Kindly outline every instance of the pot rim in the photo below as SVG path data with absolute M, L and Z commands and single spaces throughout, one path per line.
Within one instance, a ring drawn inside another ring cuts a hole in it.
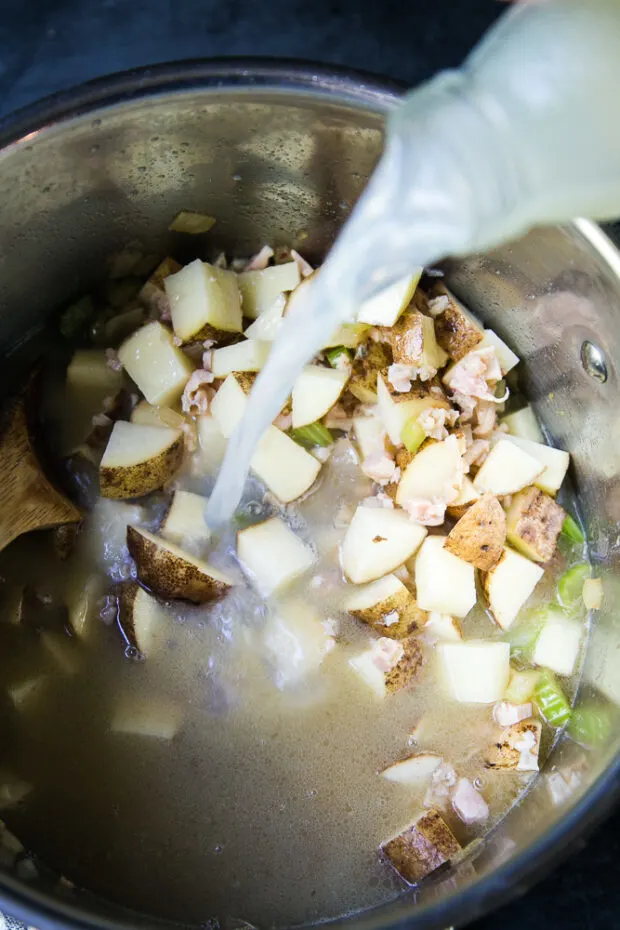
M 209 59 L 193 59 L 142 67 L 105 76 L 48 96 L 0 118 L 0 152 L 56 126 L 113 107 L 165 95 L 196 90 L 225 94 L 232 93 L 327 97 L 351 106 L 384 115 L 394 107 L 406 88 L 402 83 L 378 75 L 340 66 L 319 64 L 308 60 L 261 57 L 220 57 Z M 620 795 L 620 756 L 615 758 L 573 808 L 535 843 L 466 889 L 425 905 L 412 904 L 408 915 L 388 924 L 383 914 L 389 903 L 327 922 L 323 926 L 343 927 L 355 923 L 357 930 L 404 930 L 414 924 L 417 930 L 461 926 L 522 894 L 584 842 L 585 836 L 602 820 Z M 148 926 L 179 927 L 177 923 L 151 918 L 119 908 L 119 916 L 98 916 L 87 910 L 85 903 L 59 899 L 32 888 L 11 875 L 0 874 L 0 905 L 28 925 L 51 930 L 60 926 L 77 930 L 123 930 Z M 603 260 L 620 270 L 620 253 L 596 223 L 579 219 L 572 227 L 600 253 Z

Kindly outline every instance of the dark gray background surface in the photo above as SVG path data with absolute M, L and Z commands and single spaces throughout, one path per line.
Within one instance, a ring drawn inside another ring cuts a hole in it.
M 440 68 L 457 65 L 502 8 L 498 0 L 369 0 L 365 3 L 348 0 L 79 0 L 5 0 L 0 6 L 0 116 L 52 92 L 113 71 L 182 58 L 228 55 L 263 55 L 298 57 L 374 71 L 413 85 Z M 475 922 L 474 930 L 578 930 L 613 930 L 620 927 L 620 880 L 618 876 L 620 814 L 613 815 L 592 837 L 587 844 L 526 895 L 490 917 Z

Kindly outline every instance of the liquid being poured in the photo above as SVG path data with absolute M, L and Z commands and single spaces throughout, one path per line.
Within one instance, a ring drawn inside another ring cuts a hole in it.
M 620 76 L 620 7 L 616 0 L 548 0 L 544 3 L 521 4 L 502 17 L 459 71 L 444 72 L 407 96 L 389 117 L 387 148 L 374 175 L 328 258 L 286 321 L 252 392 L 242 422 L 232 438 L 207 511 L 208 524 L 219 527 L 230 520 L 240 498 L 256 445 L 285 402 L 302 367 L 323 347 L 341 322 L 353 321 L 362 302 L 417 268 L 447 255 L 457 256 L 482 251 L 521 234 L 534 224 L 566 221 L 577 215 L 613 219 L 620 211 L 620 122 L 609 116 L 609 88 L 617 86 Z M 589 128 L 586 133 L 574 130 L 581 123 Z
M 207 524 L 219 529 L 230 521 L 241 498 L 253 455 L 259 441 L 290 395 L 294 382 L 304 367 L 327 343 L 342 322 L 353 322 L 363 301 L 403 277 L 428 257 L 414 251 L 405 260 L 398 249 L 390 249 L 389 243 L 402 239 L 402 220 L 397 211 L 386 210 L 386 205 L 393 202 L 392 191 L 398 172 L 397 147 L 393 147 L 384 159 L 319 273 L 303 290 L 292 312 L 287 315 L 266 364 L 254 384 L 244 416 L 231 439 L 206 512 Z

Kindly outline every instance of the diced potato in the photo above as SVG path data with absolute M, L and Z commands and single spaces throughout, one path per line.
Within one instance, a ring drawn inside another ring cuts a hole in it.
M 279 687 L 284 688 L 295 685 L 317 671 L 328 653 L 335 647 L 335 641 L 326 628 L 320 615 L 312 606 L 303 601 L 291 600 L 279 605 L 276 613 L 270 617 L 265 626 L 263 634 L 263 641 L 268 658 L 275 670 L 276 683 Z
M 122 371 L 113 370 L 108 364 L 106 356 L 101 350 L 90 349 L 86 350 L 77 350 L 73 355 L 66 372 L 66 384 L 81 392 L 85 391 L 100 393 L 102 397 L 106 395 L 115 395 L 120 389 L 122 385 Z
M 242 332 L 241 298 L 235 274 L 196 259 L 175 274 L 166 277 L 164 285 L 170 304 L 170 313 L 175 334 L 185 342 L 194 339 L 198 340 L 212 335 L 213 330 L 228 332 Z
M 430 407 L 437 407 L 450 408 L 446 398 L 430 393 L 429 384 L 413 383 L 411 392 L 405 393 L 391 392 L 380 373 L 377 378 L 377 387 L 378 405 L 377 414 L 393 444 L 397 446 L 402 445 L 401 433 L 408 420 L 418 417 L 422 412 Z
M 437 370 L 447 362 L 447 355 L 437 344 L 434 322 L 431 317 L 425 315 L 413 307 L 409 307 L 394 325 L 391 331 L 391 343 L 394 363 L 401 364 L 414 367 L 419 370 L 421 379 L 426 380 L 435 374 Z
M 164 281 L 167 277 L 180 271 L 182 267 L 176 260 L 166 256 L 152 273 L 139 292 L 137 297 L 145 307 L 155 315 L 161 318 L 165 314 L 170 314 L 170 303 L 164 287 Z
M 503 731 L 498 741 L 490 746 L 487 752 L 485 762 L 486 767 L 495 771 L 515 772 L 529 772 L 538 771 L 538 762 L 542 725 L 539 720 L 529 718 L 513 725 Z
M 362 459 L 366 458 L 376 451 L 384 449 L 386 434 L 382 423 L 376 416 L 359 416 L 352 419 L 354 436 Z
M 450 532 L 446 540 L 445 549 L 483 571 L 491 570 L 500 561 L 506 540 L 506 515 L 497 498 L 486 493 L 480 500 L 472 504 Z
M 430 753 L 420 753 L 397 762 L 382 770 L 381 775 L 388 781 L 409 786 L 415 786 L 430 779 L 434 771 L 438 768 L 442 761 L 440 756 Z
M 462 640 L 462 628 L 459 620 L 451 615 L 440 613 L 433 611 L 428 614 L 428 619 L 425 625 L 424 631 L 426 635 L 435 638 L 439 641 L 458 642 Z
M 397 641 L 383 637 L 374 641 L 370 648 L 349 660 L 349 666 L 376 695 L 382 699 L 388 694 L 401 690 L 413 681 L 422 664 L 422 652 L 417 637 L 412 636 L 402 640 Z
M 136 582 L 126 582 L 122 587 L 119 599 L 119 624 L 124 637 L 128 644 L 136 648 L 144 658 L 150 657 L 156 652 L 161 650 L 170 631 L 170 624 L 164 609 L 153 596 L 148 593 Z
M 227 441 L 223 435 L 217 422 L 212 415 L 197 417 L 197 426 L 199 446 L 199 451 L 194 455 L 195 465 L 195 471 L 199 473 L 214 474 L 219 470 L 224 457 L 227 445 Z
M 380 326 L 393 326 L 409 303 L 419 282 L 423 268 L 418 268 L 415 272 L 391 285 L 369 300 L 363 303 L 357 315 L 357 322 Z
M 99 613 L 97 607 L 99 601 L 104 594 L 105 588 L 104 580 L 98 572 L 87 578 L 80 588 L 68 601 L 68 623 L 72 632 L 81 639 L 89 639 L 93 631 L 93 627 L 99 624 Z
M 559 490 L 566 474 L 570 460 L 569 453 L 553 447 L 516 436 L 507 435 L 507 440 L 513 443 L 524 453 L 537 460 L 542 470 L 535 479 L 529 482 L 534 484 L 542 490 L 553 495 Z
M 367 338 L 370 327 L 366 324 L 356 323 L 345 323 L 338 327 L 334 332 L 326 344 L 322 348 L 323 350 L 339 346 L 355 349 Z
M 154 405 L 167 406 L 175 404 L 179 399 L 194 368 L 193 362 L 174 344 L 171 332 L 159 322 L 155 321 L 147 324 L 138 330 L 121 345 L 118 351 L 118 356 L 125 369 L 149 403 Z
M 314 483 L 321 468 L 321 462 L 275 426 L 270 426 L 260 441 L 251 461 L 251 470 L 282 503 L 288 503 L 302 496 Z
M 589 610 L 596 610 L 602 608 L 603 598 L 603 586 L 600 578 L 588 578 L 584 580 L 582 592 L 582 599 L 585 607 Z
M 472 640 L 460 643 L 444 642 L 439 644 L 437 648 L 443 674 L 449 691 L 455 700 L 462 703 L 492 704 L 501 699 L 508 683 L 510 672 L 510 646 L 507 642 L 479 641 Z
M 195 546 L 207 543 L 211 536 L 211 532 L 206 523 L 205 514 L 208 498 L 188 491 L 176 490 L 173 495 L 171 504 L 160 529 L 161 536 L 181 546 L 185 543 Z
M 424 625 L 428 617 L 427 613 L 419 609 L 412 594 L 395 575 L 391 574 L 352 591 L 344 600 L 344 608 L 355 617 L 373 627 L 379 635 L 394 639 L 402 639 L 414 633 Z
M 472 481 L 464 475 L 462 487 L 457 497 L 448 507 L 447 511 L 450 516 L 459 519 L 463 516 L 474 502 L 480 499 L 480 492 L 477 491 Z
M 447 614 L 458 617 L 465 617 L 474 606 L 477 600 L 474 567 L 445 549 L 445 536 L 432 536 L 425 539 L 415 559 L 415 577 L 418 605 L 424 610 Z
M 99 468 L 101 494 L 105 497 L 122 499 L 143 496 L 163 486 L 179 468 L 182 460 L 184 445 L 183 432 L 165 427 L 145 426 L 118 420 L 114 425 Z
M 171 740 L 180 729 L 182 722 L 182 710 L 177 705 L 150 697 L 137 700 L 133 696 L 121 701 L 117 707 L 110 726 L 112 733 L 166 740 Z
M 263 311 L 245 331 L 246 338 L 250 340 L 256 340 L 271 343 L 275 340 L 282 324 L 283 315 L 286 307 L 287 299 L 284 294 L 280 294 L 274 301 L 269 308 Z
M 549 496 L 535 487 L 529 487 L 514 496 L 506 516 L 507 537 L 512 546 L 528 558 L 538 562 L 547 562 L 553 557 L 566 514 L 564 510 Z
M 253 270 L 240 273 L 237 277 L 239 289 L 242 297 L 242 308 L 243 316 L 254 319 L 270 308 L 282 293 L 293 291 L 301 283 L 301 278 L 298 265 L 293 261 L 259 270 Z
M 215 378 L 222 378 L 234 372 L 259 372 L 266 362 L 271 347 L 270 343 L 247 339 L 239 343 L 214 350 L 211 365 L 211 369 Z
M 543 568 L 506 546 L 500 560 L 496 566 L 484 576 L 483 585 L 490 609 L 497 624 L 504 630 L 509 629 L 523 606 L 531 595 L 543 575 Z
M 127 526 L 127 546 L 131 555 L 136 562 L 138 578 L 147 588 L 165 600 L 182 599 L 198 604 L 211 601 L 224 596 L 235 582 L 233 578 L 207 562 L 196 558 L 176 545 L 142 529 Z
M 463 464 L 456 437 L 450 436 L 443 441 L 430 443 L 419 451 L 406 468 L 400 479 L 396 496 L 396 503 L 404 508 L 410 500 L 423 499 L 431 501 L 436 498 L 447 499 L 456 496 L 462 485 L 463 479 Z
M 316 560 L 313 550 L 296 535 L 282 519 L 274 517 L 260 523 L 249 527 L 237 533 L 237 553 L 239 560 L 263 597 L 268 597 L 288 586 L 312 567 Z
M 186 421 L 183 415 L 169 407 L 152 405 L 147 401 L 141 401 L 133 410 L 130 416 L 130 422 L 141 425 L 152 426 L 167 427 L 177 430 L 182 429 Z
M 210 230 L 216 221 L 214 217 L 193 211 L 181 210 L 168 227 L 169 231 L 177 232 L 194 235 L 204 234 Z
M 435 317 L 435 330 L 438 343 L 448 354 L 453 361 L 458 361 L 479 345 L 483 338 L 483 330 L 481 324 L 476 319 L 454 296 L 445 286 L 442 282 L 436 282 L 430 293 L 431 300 L 437 302 L 433 305 L 438 308 L 444 304 L 444 309 L 436 313 L 431 307 L 431 311 Z
M 242 418 L 247 404 L 247 396 L 241 385 L 240 379 L 231 373 L 219 388 L 211 403 L 211 412 L 223 436 L 227 439 L 231 437 Z
M 431 808 L 406 828 L 397 836 L 382 844 L 381 850 L 395 870 L 410 884 L 416 884 L 445 863 L 448 863 L 461 852 L 461 847 L 439 812 Z
M 15 709 L 21 712 L 27 709 L 46 684 L 47 676 L 43 675 L 38 675 L 18 682 L 8 687 L 7 691 L 9 698 Z
M 388 345 L 382 342 L 375 342 L 371 340 L 367 345 L 365 353 L 355 358 L 352 364 L 351 377 L 347 388 L 357 399 L 366 404 L 374 404 L 378 403 L 377 384 L 378 373 L 387 381 L 387 371 L 393 360 L 392 353 Z
M 533 656 L 533 662 L 538 666 L 550 669 L 559 675 L 568 677 L 574 672 L 584 634 L 584 629 L 581 623 L 575 620 L 555 615 L 548 618 L 536 641 Z
M 307 365 L 297 379 L 292 390 L 292 423 L 294 429 L 316 422 L 326 415 L 338 400 L 348 379 L 347 372 L 315 365 Z
M 476 489 L 482 493 L 489 492 L 498 496 L 513 494 L 534 483 L 541 474 L 543 466 L 539 463 L 539 459 L 519 448 L 515 451 L 514 440 L 506 438 L 498 441 L 492 448 L 488 456 L 476 475 L 473 482 Z
M 541 673 L 534 669 L 517 670 L 512 669 L 510 679 L 504 695 L 504 699 L 514 704 L 519 705 L 529 702 L 532 698 Z
M 514 436 L 539 443 L 544 444 L 544 436 L 532 407 L 528 405 L 513 413 L 506 415 L 501 419 L 501 423 L 508 427 L 509 433 Z
M 359 505 L 349 526 L 342 545 L 341 556 L 343 569 L 346 575 L 353 583 L 360 584 L 371 581 L 391 572 L 412 556 L 419 548 L 426 535 L 426 529 L 411 522 L 403 511 L 368 507 Z
M 500 365 L 503 375 L 505 375 L 513 369 L 519 363 L 520 359 L 498 335 L 492 329 L 484 329 L 484 339 L 478 344 L 477 348 L 493 348 Z

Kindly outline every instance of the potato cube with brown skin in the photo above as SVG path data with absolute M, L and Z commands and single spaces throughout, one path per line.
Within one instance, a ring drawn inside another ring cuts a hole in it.
M 414 367 L 420 370 L 420 377 L 428 381 L 428 373 L 437 370 L 446 360 L 445 352 L 438 348 L 433 320 L 411 305 L 392 329 L 390 340 L 395 363 Z
M 127 529 L 127 547 L 137 566 L 137 574 L 140 581 L 146 588 L 165 600 L 182 599 L 196 604 L 200 604 L 220 598 L 225 594 L 236 581 L 232 578 L 208 563 L 193 556 L 172 543 L 143 530 L 129 525 Z
M 435 331 L 438 344 L 443 348 L 454 361 L 459 361 L 480 343 L 484 336 L 483 329 L 454 297 L 442 282 L 436 282 L 431 290 L 429 295 L 432 301 L 442 301 L 445 305 L 445 309 L 435 316 Z
M 422 650 L 419 642 L 415 635 L 401 641 L 396 641 L 383 637 L 373 641 L 370 648 L 350 659 L 349 666 L 379 698 L 385 698 L 387 694 L 396 692 L 407 686 L 415 677 L 422 663 Z
M 380 372 L 387 381 L 387 371 L 393 360 L 391 348 L 386 343 L 370 341 L 365 353 L 354 359 L 348 389 L 357 399 L 366 404 L 376 404 L 378 400 L 377 391 L 377 376 Z
M 419 630 L 426 622 L 429 614 L 417 606 L 415 599 L 409 590 L 393 573 L 366 585 L 354 589 L 345 602 L 345 607 L 351 615 L 373 627 L 379 635 L 400 640 Z
M 564 510 L 547 494 L 535 487 L 528 487 L 514 496 L 506 516 L 507 538 L 513 547 L 532 560 L 538 562 L 548 562 L 553 556 L 566 514 Z
M 170 305 L 168 297 L 165 291 L 164 282 L 165 278 L 180 271 L 182 266 L 174 259 L 166 256 L 152 273 L 139 292 L 138 299 L 155 317 L 163 318 L 170 313 Z
M 381 845 L 381 850 L 395 870 L 410 884 L 415 884 L 460 853 L 462 848 L 438 811 L 430 808 L 418 820 L 408 826 L 397 836 Z
M 497 771 L 514 771 L 529 772 L 538 771 L 538 762 L 542 725 L 540 721 L 532 718 L 528 718 L 512 725 L 503 731 L 498 741 L 491 746 L 487 752 L 485 766 L 489 769 Z
M 483 571 L 488 571 L 494 567 L 501 558 L 506 539 L 506 517 L 503 509 L 497 498 L 490 494 L 486 494 L 479 500 L 472 504 L 450 532 L 446 540 L 444 548 Z

